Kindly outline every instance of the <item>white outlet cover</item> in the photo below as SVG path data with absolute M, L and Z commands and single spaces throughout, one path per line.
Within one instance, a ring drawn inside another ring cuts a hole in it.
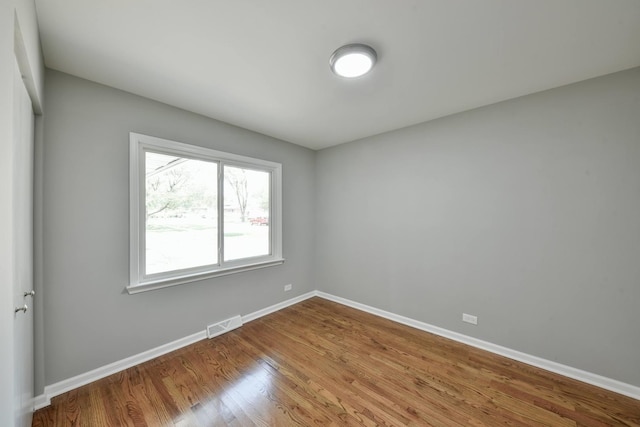
M 477 316 L 470 315 L 470 314 L 463 313 L 462 319 L 463 321 L 471 324 L 476 325 L 478 324 L 478 320 Z
M 292 290 L 292 284 L 288 284 L 284 286 L 284 291 L 288 291 Z

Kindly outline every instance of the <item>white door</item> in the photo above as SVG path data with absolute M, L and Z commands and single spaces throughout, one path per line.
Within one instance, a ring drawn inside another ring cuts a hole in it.
M 31 293 L 33 289 L 33 207 L 34 119 L 31 101 L 16 62 L 14 74 L 14 101 L 13 174 L 11 205 L 13 220 L 12 240 L 13 248 L 13 274 L 14 302 L 16 309 L 14 316 L 14 401 L 15 417 L 14 426 L 19 427 L 28 427 L 32 424 L 34 388 L 33 321 L 33 297 Z

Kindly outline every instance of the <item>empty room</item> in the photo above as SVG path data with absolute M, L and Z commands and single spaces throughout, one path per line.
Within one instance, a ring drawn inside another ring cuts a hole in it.
M 80 426 L 640 426 L 640 11 L 638 0 L 485 0 L 329 1 L 0 0 L 0 235 L 0 425 L 11 427 Z

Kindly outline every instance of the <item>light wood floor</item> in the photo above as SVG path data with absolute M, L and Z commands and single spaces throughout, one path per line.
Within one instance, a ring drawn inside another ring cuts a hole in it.
M 314 298 L 246 324 L 241 328 L 211 340 L 205 340 L 54 398 L 51 406 L 35 412 L 33 426 L 279 426 L 354 425 L 475 426 L 640 426 L 640 401 L 600 389 L 318 298 Z

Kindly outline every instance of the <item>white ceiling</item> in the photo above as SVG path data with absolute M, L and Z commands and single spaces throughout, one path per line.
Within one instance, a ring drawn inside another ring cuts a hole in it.
M 166 103 L 316 150 L 504 100 L 640 65 L 640 0 L 178 0 L 36 0 L 45 63 L 48 67 Z M 370 75 L 354 80 L 339 79 L 330 72 L 328 60 L 333 51 L 342 45 L 356 42 L 369 44 L 378 51 L 378 63 Z

